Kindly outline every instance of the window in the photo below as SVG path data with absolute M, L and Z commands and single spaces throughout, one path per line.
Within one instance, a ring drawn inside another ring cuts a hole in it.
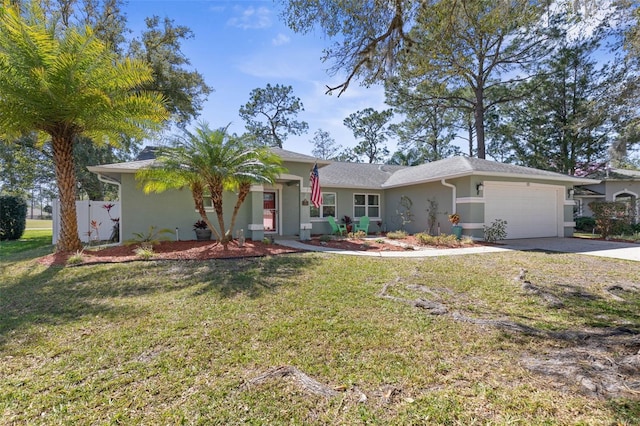
M 328 193 L 322 192 L 322 203 L 319 208 L 317 208 L 311 204 L 310 208 L 310 218 L 325 218 L 329 216 L 335 217 L 336 213 L 336 193 Z
M 379 194 L 354 194 L 354 218 L 362 217 L 367 216 L 371 218 L 380 218 L 380 198 Z
M 213 203 L 212 198 L 209 192 L 207 190 L 203 195 L 203 204 L 206 211 L 213 211 Z

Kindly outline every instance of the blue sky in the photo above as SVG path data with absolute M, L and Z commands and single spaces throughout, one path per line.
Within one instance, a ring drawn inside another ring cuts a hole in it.
M 368 107 L 381 110 L 389 107 L 384 104 L 384 94 L 381 87 L 366 88 L 354 83 L 339 97 L 325 94 L 325 85 L 337 85 L 343 81 L 339 76 L 331 77 L 327 71 L 330 64 L 321 62 L 322 49 L 331 44 L 320 32 L 304 35 L 296 34 L 280 21 L 278 6 L 271 0 L 256 1 L 248 0 L 225 1 L 221 0 L 197 1 L 172 0 L 160 1 L 130 0 L 123 11 L 127 14 L 128 25 L 137 36 L 144 27 L 144 18 L 154 15 L 171 17 L 176 25 L 185 25 L 193 31 L 194 37 L 183 42 L 182 51 L 215 91 L 210 94 L 200 117 L 214 128 L 230 124 L 230 132 L 244 133 L 244 123 L 238 115 L 239 107 L 249 101 L 251 91 L 256 88 L 265 88 L 266 84 L 292 86 L 294 95 L 300 98 L 305 109 L 297 118 L 310 124 L 308 133 L 301 136 L 290 136 L 284 143 L 284 149 L 310 154 L 313 147 L 310 141 L 318 128 L 327 131 L 342 147 L 354 147 L 356 142 L 350 130 L 343 125 L 343 121 L 349 114 Z M 392 141 L 388 148 L 394 149 Z

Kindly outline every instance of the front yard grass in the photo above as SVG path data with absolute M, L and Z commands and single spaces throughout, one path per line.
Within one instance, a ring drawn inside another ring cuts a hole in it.
M 623 371 L 629 392 L 603 389 L 598 364 L 586 369 L 589 359 L 617 364 L 638 352 L 640 299 L 635 284 L 640 282 L 640 263 L 562 254 L 516 252 L 420 259 L 382 259 L 312 253 L 240 260 L 140 262 L 73 267 L 44 267 L 23 256 L 37 251 L 12 254 L 0 274 L 0 424 L 436 424 L 513 424 L 588 425 L 639 424 L 638 372 Z M 279 366 L 295 367 L 338 395 L 331 397 L 317 396 L 291 378 L 275 378 L 254 385 L 251 380 Z M 524 290 L 516 276 L 525 268 L 527 281 L 563 300 L 563 307 L 550 308 L 535 294 Z M 438 315 L 380 295 L 382 289 L 398 300 L 430 299 L 447 307 L 449 313 Z M 538 367 L 548 360 L 567 363 L 561 372 Z M 540 332 L 532 335 L 499 324 L 522 324 Z M 582 366 L 581 379 L 562 373 Z M 584 378 L 602 386 L 600 390 L 585 386 Z
M 0 261 L 10 259 L 14 259 L 16 254 L 21 253 L 25 253 L 27 257 L 32 257 L 35 255 L 43 255 L 49 253 L 53 250 L 52 239 L 52 229 L 27 229 L 19 240 L 7 241 L 0 241 Z M 39 250 L 36 252 L 32 251 L 34 250 Z

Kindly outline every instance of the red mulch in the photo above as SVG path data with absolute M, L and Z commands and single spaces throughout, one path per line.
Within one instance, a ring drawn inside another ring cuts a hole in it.
M 214 241 L 163 241 L 155 245 L 153 260 L 202 260 L 228 258 L 258 257 L 300 252 L 299 250 L 276 244 L 265 244 L 260 241 L 246 240 L 244 247 L 238 247 L 235 242 L 230 243 L 227 250 Z M 370 239 L 366 241 L 354 239 L 341 239 L 322 242 L 317 237 L 305 242 L 311 245 L 354 251 L 367 251 L 371 252 L 388 251 L 404 251 L 406 246 L 419 246 L 415 237 L 409 236 L 392 244 L 388 242 L 378 242 Z M 100 249 L 88 249 L 83 251 L 83 264 L 108 263 L 119 263 L 140 260 L 134 252 L 138 245 L 128 245 L 116 246 Z M 66 265 L 68 258 L 75 253 L 54 253 L 38 259 L 39 263 L 47 266 L 56 265 Z
M 332 240 L 324 242 L 316 238 L 304 242 L 311 245 L 318 246 L 339 249 L 353 251 L 369 251 L 373 252 L 380 251 L 405 251 L 406 249 L 398 245 L 383 242 L 379 243 L 372 240 L 365 241 L 356 239 L 352 239 Z
M 155 245 L 153 249 L 155 254 L 152 260 L 202 260 L 224 258 L 231 258 L 254 257 L 300 252 L 299 250 L 275 244 L 265 244 L 259 241 L 247 240 L 243 247 L 238 247 L 236 243 L 230 243 L 225 251 L 223 246 L 213 241 L 201 241 L 191 240 L 189 241 L 163 241 Z M 138 245 L 134 244 L 109 247 L 101 249 L 88 249 L 83 251 L 83 264 L 98 263 L 117 263 L 133 261 L 140 259 L 134 252 Z M 39 263 L 49 266 L 54 265 L 66 265 L 68 258 L 75 253 L 54 253 L 38 259 Z

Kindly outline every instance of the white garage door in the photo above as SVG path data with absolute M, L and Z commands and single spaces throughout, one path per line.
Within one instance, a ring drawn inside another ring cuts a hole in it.
M 560 197 L 561 189 L 555 186 L 511 183 L 499 183 L 485 182 L 484 187 L 485 209 L 485 225 L 489 226 L 495 219 L 503 219 L 507 221 L 507 239 L 549 237 L 561 236 L 559 228 L 561 213 Z

